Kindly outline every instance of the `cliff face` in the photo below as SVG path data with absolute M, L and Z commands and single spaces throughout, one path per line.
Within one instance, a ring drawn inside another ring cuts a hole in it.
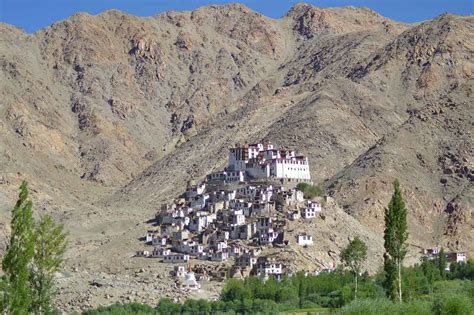
M 291 147 L 310 157 L 313 178 L 327 189 L 344 210 L 356 218 L 367 232 L 381 235 L 384 208 L 390 197 L 393 178 L 400 178 L 410 215 L 411 244 L 418 246 L 442 245 L 454 249 L 473 251 L 473 119 L 472 89 L 473 85 L 474 17 L 446 15 L 415 25 L 397 23 L 364 8 L 322 9 L 302 4 L 294 6 L 281 20 L 269 19 L 238 4 L 205 7 L 191 12 L 169 12 L 146 18 L 135 17 L 116 11 L 110 11 L 94 16 L 80 13 L 31 35 L 5 24 L 0 24 L 0 204 L 2 220 L 6 219 L 21 179 L 29 179 L 39 209 L 53 212 L 69 227 L 76 242 L 72 247 L 91 256 L 109 250 L 117 255 L 132 233 L 119 230 L 150 217 L 162 201 L 181 192 L 187 180 L 200 178 L 210 171 L 224 165 L 229 147 L 237 142 L 267 139 L 277 144 Z M 336 232 L 342 238 L 346 231 Z

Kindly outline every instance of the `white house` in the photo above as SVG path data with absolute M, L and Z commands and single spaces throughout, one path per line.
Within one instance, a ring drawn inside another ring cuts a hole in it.
M 173 255 L 164 256 L 163 258 L 163 262 L 166 263 L 179 263 L 188 262 L 190 258 L 190 256 L 186 254 L 171 254 Z
M 308 207 L 306 207 L 301 209 L 301 217 L 305 219 L 311 219 L 315 217 L 316 216 L 316 212 L 314 208 Z
M 240 256 L 236 258 L 234 265 L 237 267 L 242 268 L 248 267 L 253 268 L 253 267 L 257 262 L 257 258 L 253 256 L 249 253 L 245 253 Z
M 147 243 L 151 243 L 155 237 L 158 237 L 159 235 L 160 234 L 158 230 L 148 230 L 146 235 L 145 238 L 145 242 Z
M 238 226 L 246 224 L 245 223 L 245 215 L 244 215 L 242 210 L 236 210 L 231 216 L 231 221 L 234 226 Z
M 257 229 L 262 232 L 264 232 L 266 231 L 273 226 L 273 218 L 269 217 L 259 217 L 257 221 Z
M 449 263 L 454 262 L 458 263 L 463 262 L 465 263 L 467 260 L 467 256 L 465 252 L 449 252 L 451 253 L 446 253 L 446 258 L 447 256 L 448 260 Z
M 204 193 L 206 188 L 206 184 L 204 183 L 200 183 L 196 185 L 190 185 L 186 193 L 186 197 L 189 199 L 194 197 L 198 195 L 200 195 Z
M 184 277 L 186 273 L 185 267 L 183 266 L 175 266 L 173 272 L 174 276 L 180 278 L 184 278 Z
M 297 211 L 292 211 L 290 212 L 289 212 L 287 216 L 288 218 L 289 219 L 294 221 L 295 220 L 301 219 L 300 218 L 300 213 Z
M 307 207 L 312 209 L 316 212 L 320 212 L 322 210 L 321 205 L 319 202 L 313 201 L 307 201 Z
M 219 250 L 211 254 L 211 261 L 215 261 L 222 262 L 228 259 L 229 255 L 227 250 L 225 249 L 221 250 Z
M 155 248 L 152 252 L 151 257 L 155 258 L 159 258 L 171 255 L 171 250 L 166 248 L 161 247 L 159 248 Z
M 227 183 L 244 182 L 245 178 L 245 174 L 244 172 L 240 170 L 241 171 L 226 171 L 225 174 L 225 182 Z
M 259 239 L 261 244 L 267 244 L 272 243 L 278 238 L 279 234 L 279 233 L 270 228 L 269 228 L 267 232 L 265 232 L 261 233 Z
M 313 240 L 311 235 L 304 233 L 300 233 L 302 234 L 297 234 L 296 239 L 297 244 L 300 245 L 305 246 L 309 245 L 313 245 Z
M 279 262 L 273 259 L 268 259 L 264 257 L 257 259 L 257 262 L 255 268 L 255 273 L 259 276 L 264 275 L 266 276 L 271 275 L 280 276 L 283 272 L 283 265 Z
M 206 206 L 207 202 L 210 197 L 209 194 L 201 194 L 203 195 L 198 195 L 191 199 L 190 206 L 194 209 L 202 209 Z
M 146 250 L 142 251 L 137 251 L 136 253 L 136 257 L 148 257 L 150 256 L 150 252 Z
M 204 245 L 194 244 L 190 246 L 190 251 L 189 249 L 190 254 L 197 256 L 202 255 L 200 254 L 204 253 Z
M 165 246 L 167 243 L 167 237 L 155 237 L 154 239 L 153 237 L 152 244 L 154 246 Z

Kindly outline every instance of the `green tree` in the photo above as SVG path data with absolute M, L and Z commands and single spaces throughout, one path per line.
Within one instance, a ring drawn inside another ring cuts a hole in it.
M 29 283 L 30 275 L 30 269 L 34 254 L 34 221 L 32 213 L 32 203 L 28 196 L 28 187 L 27 182 L 23 181 L 20 187 L 20 192 L 18 200 L 12 211 L 11 228 L 11 234 L 7 250 L 3 259 L 2 265 L 7 283 L 5 295 L 6 300 L 5 303 L 6 312 L 13 314 L 27 314 L 32 301 L 32 296 Z
M 385 210 L 385 218 L 384 245 L 385 249 L 384 262 L 384 268 L 386 275 L 385 288 L 388 295 L 392 300 L 398 299 L 401 303 L 402 299 L 402 264 L 406 254 L 406 241 L 408 237 L 407 226 L 407 212 L 404 201 L 402 197 L 398 180 L 395 180 L 393 184 L 394 188 L 394 192 L 388 206 Z M 397 290 L 393 290 L 394 286 L 395 286 Z
M 365 243 L 357 237 L 355 237 L 340 254 L 340 258 L 344 265 L 346 267 L 350 269 L 354 276 L 354 299 L 357 299 L 358 281 L 358 277 L 361 273 L 363 264 L 367 258 L 367 247 Z
M 437 262 L 437 266 L 439 270 L 440 275 L 443 280 L 444 278 L 445 280 L 446 276 L 447 260 L 446 255 L 443 248 L 441 248 L 438 254 Z
M 46 215 L 41 218 L 35 229 L 35 245 L 34 262 L 32 267 L 30 280 L 33 296 L 32 310 L 36 313 L 44 313 L 51 310 L 51 299 L 55 293 L 54 290 L 54 274 L 60 270 L 64 260 L 63 256 L 66 250 L 67 242 L 67 236 L 63 229 L 63 225 L 56 224 L 51 216 Z

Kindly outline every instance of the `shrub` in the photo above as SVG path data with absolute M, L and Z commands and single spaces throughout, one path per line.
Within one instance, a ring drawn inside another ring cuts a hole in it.
M 323 190 L 323 189 L 316 185 L 311 185 L 307 183 L 301 183 L 297 184 L 296 189 L 301 191 L 304 193 L 304 197 L 308 199 L 310 199 L 316 197 L 323 197 L 325 194 Z
M 431 310 L 432 310 L 433 314 L 440 315 L 457 315 L 474 314 L 474 306 L 470 299 L 466 296 L 460 295 L 449 295 L 447 296 L 443 296 L 439 298 L 435 298 L 433 302 Z
M 82 314 L 89 315 L 99 315 L 97 314 L 106 315 L 118 315 L 137 314 L 139 315 L 158 314 L 158 311 L 152 307 L 147 305 L 136 303 L 124 304 L 126 305 L 119 304 L 115 304 L 105 307 L 100 307 L 94 310 L 87 311 Z
M 368 315 L 372 314 L 383 315 L 397 315 L 395 314 L 404 315 L 419 315 L 430 314 L 430 308 L 428 302 L 421 301 L 417 301 L 406 303 L 393 303 L 392 301 L 385 299 L 379 299 L 377 300 L 361 300 L 355 301 L 345 306 L 341 310 L 341 314 L 348 315 Z

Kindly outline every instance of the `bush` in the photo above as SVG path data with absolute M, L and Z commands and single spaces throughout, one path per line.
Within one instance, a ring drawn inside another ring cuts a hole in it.
M 115 304 L 105 307 L 100 307 L 94 310 L 85 311 L 83 314 L 88 315 L 99 315 L 97 314 L 106 315 L 118 315 L 137 314 L 139 315 L 158 314 L 158 311 L 152 307 L 147 305 L 136 303 L 124 304 L 126 305 L 119 304 Z
M 323 190 L 323 189 L 316 185 L 311 185 L 307 183 L 301 183 L 297 184 L 296 189 L 303 192 L 305 198 L 310 199 L 316 197 L 323 197 L 325 194 Z
M 462 295 L 450 295 L 434 299 L 431 310 L 433 314 L 440 315 L 457 315 L 474 314 L 474 306 L 470 299 L 466 296 Z
M 368 315 L 372 314 L 381 315 L 422 315 L 426 314 L 427 315 L 431 314 L 430 311 L 430 306 L 428 302 L 421 301 L 417 301 L 406 303 L 394 303 L 389 300 L 385 299 L 379 299 L 377 300 L 361 300 L 355 301 L 345 306 L 341 310 L 341 314 L 348 315 Z

